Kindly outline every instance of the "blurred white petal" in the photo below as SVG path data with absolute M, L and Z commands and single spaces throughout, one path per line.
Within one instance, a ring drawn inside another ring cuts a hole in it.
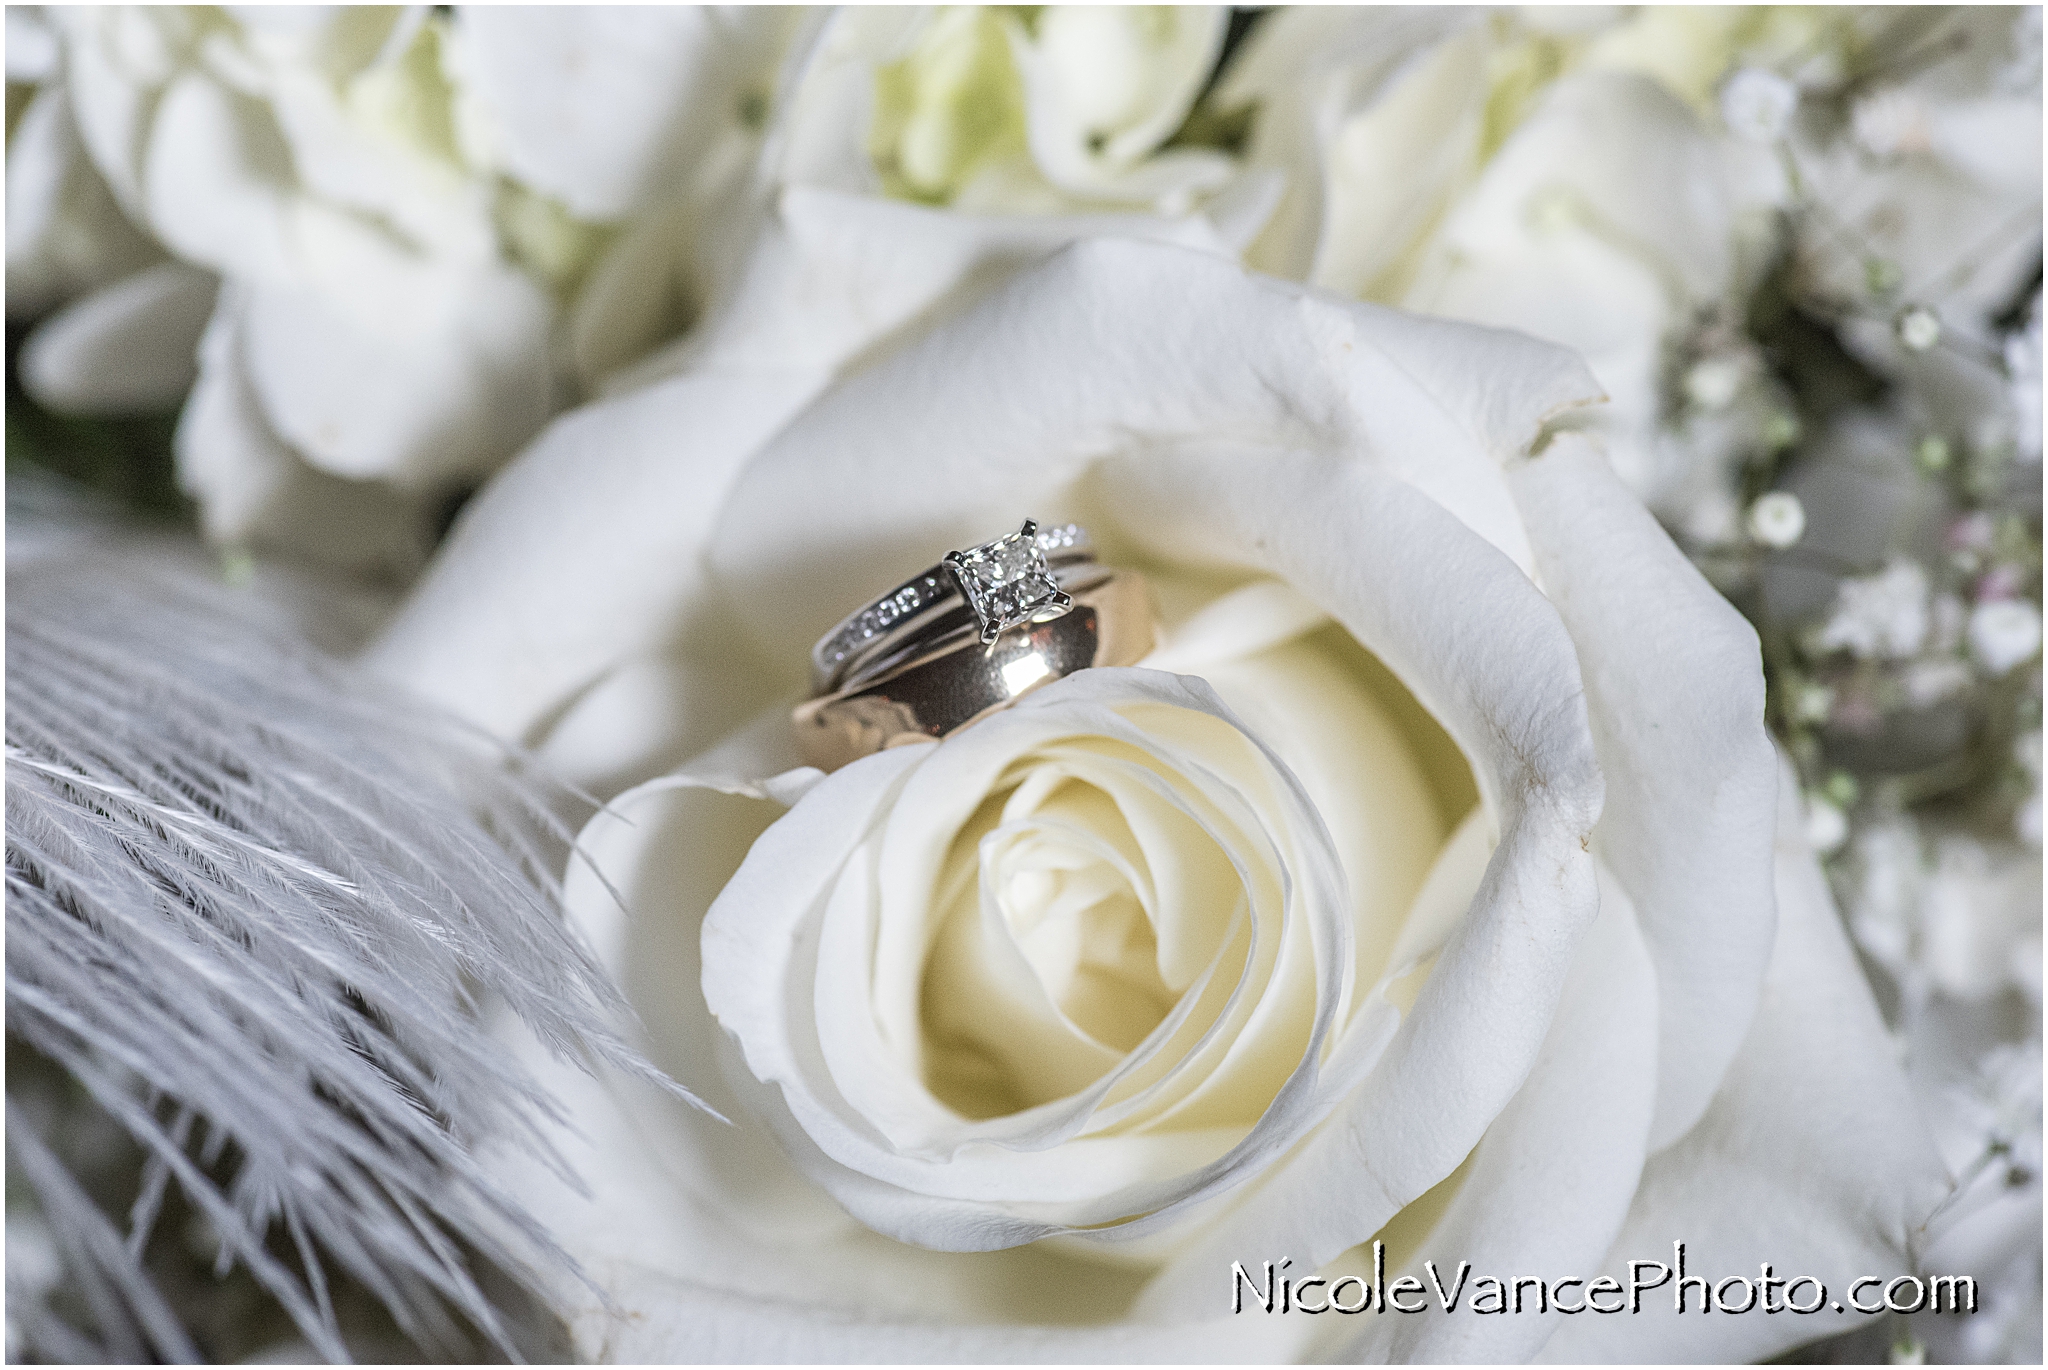
M 612 220 L 682 195 L 718 140 L 746 137 L 763 121 L 780 51 L 800 16 L 775 7 L 485 7 L 463 8 L 456 16 L 447 63 L 462 92 L 463 131 L 479 159 L 499 167 L 586 220 Z
M 101 414 L 165 411 L 176 408 L 197 376 L 197 346 L 213 308 L 218 281 L 212 274 L 169 261 L 146 269 L 75 302 L 41 323 L 24 343 L 18 364 L 23 385 L 40 403 L 59 411 Z

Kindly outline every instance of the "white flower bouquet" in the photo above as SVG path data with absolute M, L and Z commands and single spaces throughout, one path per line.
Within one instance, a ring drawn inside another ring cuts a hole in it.
M 9 1355 L 43 1360 L 454 1357 L 683 1361 L 2039 1359 L 2041 1306 L 2041 27 L 2036 9 L 384 9 L 9 9 Z

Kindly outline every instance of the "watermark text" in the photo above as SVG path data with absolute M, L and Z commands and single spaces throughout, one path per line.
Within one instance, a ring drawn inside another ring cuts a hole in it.
M 1470 1261 L 1460 1261 L 1446 1273 L 1435 1259 L 1423 1261 L 1421 1276 L 1407 1274 L 1388 1281 L 1384 1243 L 1372 1242 L 1372 1275 L 1296 1275 L 1288 1273 L 1293 1260 L 1266 1261 L 1255 1271 L 1234 1260 L 1231 1267 L 1232 1312 L 1323 1314 L 1458 1312 L 1461 1308 L 1477 1314 L 1540 1313 L 1642 1313 L 1646 1296 L 1668 1288 L 1675 1311 L 1728 1314 L 1901 1313 L 1977 1313 L 1978 1286 L 1974 1276 L 1871 1275 L 1854 1280 L 1840 1297 L 1832 1296 L 1825 1282 L 1812 1275 L 1781 1276 L 1765 1261 L 1756 1277 L 1738 1274 L 1715 1278 L 1688 1272 L 1685 1241 L 1674 1241 L 1672 1260 L 1631 1260 L 1626 1276 L 1564 1277 L 1474 1275 Z

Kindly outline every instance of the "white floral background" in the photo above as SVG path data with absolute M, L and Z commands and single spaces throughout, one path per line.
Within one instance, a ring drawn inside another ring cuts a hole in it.
M 649 1056 L 731 1124 L 617 1072 L 562 1066 L 507 1023 L 501 1039 L 566 1105 L 557 1141 L 588 1193 L 503 1147 L 480 1154 L 583 1270 L 529 1278 L 564 1325 L 556 1353 L 608 1360 L 1402 1359 L 2039 1361 L 2041 1353 L 2041 25 L 2039 8 L 50 8 L 6 12 L 10 474 L 48 466 L 194 525 L 232 584 L 308 577 L 353 610 L 320 630 L 367 670 L 514 744 L 605 804 L 565 866 L 568 916 L 627 992 Z M 797 766 L 785 735 L 807 645 L 864 594 L 1031 515 L 1078 519 L 1157 590 L 1163 645 L 1138 671 L 1081 674 L 934 748 L 895 749 L 826 778 Z M 1855 1332 L 1790 1318 L 1224 1318 L 1232 1259 L 1348 1273 L 1376 1235 L 1390 1256 L 1590 1276 L 1686 1242 L 1708 1271 L 1975 1274 L 1981 1313 L 1872 1319 Z M 14 1308 L 68 1305 L 65 1262 L 9 1166 L 9 1356 L 57 1357 Z M 300 1343 L 239 1341 L 202 1280 L 174 1286 L 208 1356 L 293 1355 Z M 370 1297 L 330 1313 L 361 1356 L 389 1346 Z

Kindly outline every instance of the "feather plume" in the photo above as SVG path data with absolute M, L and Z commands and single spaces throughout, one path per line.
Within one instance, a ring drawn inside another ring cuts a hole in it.
M 451 1308 L 510 1355 L 513 1337 L 471 1268 L 464 1248 L 524 1280 L 567 1258 L 471 1158 L 486 1136 L 548 1153 L 539 1124 L 557 1109 L 484 1027 L 483 1004 L 501 1002 L 557 1052 L 667 1082 L 624 1043 L 628 1012 L 613 986 L 560 922 L 547 843 L 562 840 L 538 787 L 495 746 L 385 692 L 194 578 L 148 571 L 149 561 L 93 555 L 87 546 L 12 565 L 6 618 L 7 1032 L 63 1068 L 147 1157 L 125 1235 L 98 1209 L 10 1093 L 9 1164 L 32 1188 L 95 1329 L 17 1320 L 40 1354 L 76 1358 L 192 1360 L 196 1350 L 138 1259 L 172 1184 L 218 1236 L 220 1268 L 242 1264 L 325 1358 L 348 1359 L 326 1272 L 329 1261 L 374 1293 L 406 1336 L 444 1352 L 461 1346 Z

